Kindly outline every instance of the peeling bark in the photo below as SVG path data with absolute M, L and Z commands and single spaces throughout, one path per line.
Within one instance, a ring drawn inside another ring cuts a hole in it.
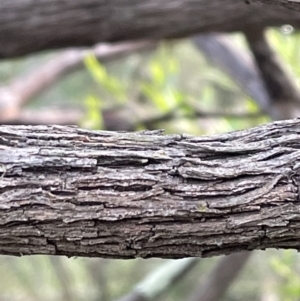
M 20 255 L 39 254 L 119 258 L 151 257 L 174 258 L 193 256 L 205 257 L 232 253 L 238 251 L 271 248 L 300 248 L 298 232 L 300 215 L 298 188 L 299 184 L 300 148 L 300 119 L 272 123 L 248 130 L 211 136 L 195 137 L 187 135 L 164 135 L 159 131 L 132 133 L 89 131 L 75 127 L 53 126 L 0 126 L 0 239 L 0 254 Z
M 155 0 L 112 0 L 108 1 L 104 0 L 69 0 L 65 1 L 57 0 L 30 1 L 18 0 L 2 0 L 0 6 L 0 58 L 14 57 L 48 49 L 53 49 L 78 46 L 91 46 L 99 42 L 111 42 L 141 39 L 155 39 L 184 37 L 194 34 L 220 31 L 225 32 L 241 31 L 247 28 L 257 27 L 263 28 L 267 26 L 279 26 L 287 23 L 299 28 L 300 24 L 299 11 L 294 11 L 278 5 L 262 5 L 263 0 L 250 0 L 248 6 L 244 0 L 168 0 L 161 1 Z M 290 1 L 270 0 L 264 0 L 265 3 L 279 3 L 294 8 L 300 6 Z

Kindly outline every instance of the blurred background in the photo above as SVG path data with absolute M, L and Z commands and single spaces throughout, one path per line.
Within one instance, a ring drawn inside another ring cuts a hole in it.
M 167 133 L 187 133 L 195 135 L 207 135 L 248 128 L 280 118 L 294 117 L 291 112 L 297 112 L 297 104 L 287 112 L 288 100 L 273 98 L 255 53 L 255 44 L 251 45 L 251 39 L 241 34 L 227 35 L 202 35 L 180 40 L 165 42 L 144 41 L 115 44 L 101 44 L 89 49 L 74 49 L 46 52 L 16 59 L 0 60 L 0 124 L 73 124 L 90 129 L 129 131 L 164 128 Z M 165 260 L 157 259 L 115 260 L 37 256 L 20 258 L 0 256 L 0 300 L 14 301 L 87 300 L 95 301 L 122 300 L 200 300 L 255 300 L 268 301 L 300 299 L 300 258 L 296 251 L 267 250 L 254 252 L 240 257 L 232 256 L 205 259 L 177 260 Z M 276 55 L 289 84 L 298 89 L 300 72 L 299 36 L 289 24 L 279 28 L 266 30 L 266 40 Z

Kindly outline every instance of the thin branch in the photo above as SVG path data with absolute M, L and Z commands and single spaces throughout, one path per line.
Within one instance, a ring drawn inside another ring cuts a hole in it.
M 6 120 L 5 124 L 18 125 L 43 125 L 52 124 L 69 125 L 73 125 L 78 124 L 79 120 L 83 118 L 83 111 L 77 110 L 73 108 L 66 109 L 50 108 L 46 108 L 37 110 L 26 109 L 20 110 L 15 116 L 11 116 L 10 120 Z
M 182 118 L 191 120 L 199 118 L 231 118 L 244 119 L 248 118 L 251 119 L 256 118 L 260 118 L 265 115 L 261 112 L 253 113 L 244 112 L 238 113 L 233 112 L 217 111 L 210 111 L 212 112 L 205 111 L 195 108 L 192 109 L 195 110 L 191 113 L 179 114 L 180 108 L 168 112 L 153 116 L 143 119 L 137 122 L 136 126 L 142 124 L 148 128 L 153 128 L 153 125 L 157 124 L 157 123 L 170 121 L 175 119 Z
M 125 296 L 117 301 L 146 301 L 155 300 L 173 286 L 195 267 L 199 259 L 195 258 L 180 259 L 182 260 L 170 261 L 166 262 L 150 273 L 139 283 L 135 287 L 129 294 Z
M 241 253 L 234 254 L 221 258 L 209 274 L 207 275 L 203 284 L 199 285 L 187 300 L 190 301 L 216 301 L 220 299 L 224 294 L 237 277 L 240 272 L 244 267 L 246 263 L 250 257 L 252 253 L 250 252 L 239 252 Z
M 256 64 L 259 70 L 264 83 L 271 100 L 271 106 L 276 108 L 281 114 L 281 119 L 292 118 L 298 117 L 300 114 L 300 94 L 293 80 L 284 67 L 279 57 L 271 48 L 265 36 L 263 28 L 253 28 L 244 31 L 244 33 L 255 59 Z
M 218 34 L 210 34 L 208 35 L 201 35 L 197 36 L 193 39 L 195 44 L 205 56 L 210 61 L 217 67 L 223 71 L 232 78 L 233 81 L 247 94 L 254 99 L 261 109 L 264 112 L 274 119 L 276 120 L 280 116 L 280 112 L 271 107 L 271 100 L 261 77 L 253 59 L 252 58 L 249 52 L 239 48 L 232 40 L 229 36 Z
M 5 86 L 0 87 L 0 123 L 10 123 L 14 120 L 23 119 L 19 116 L 23 113 L 20 112 L 22 107 L 57 82 L 64 76 L 77 69 L 82 67 L 83 60 L 88 53 L 92 53 L 99 59 L 104 62 L 111 60 L 116 59 L 134 52 L 139 51 L 151 50 L 157 46 L 157 42 L 145 41 L 141 41 L 137 42 L 131 42 L 116 44 L 99 44 L 90 49 L 71 49 L 64 51 L 42 65 L 18 79 L 13 80 L 12 82 Z
M 64 301 L 70 301 L 74 300 L 74 296 L 71 289 L 70 290 L 70 285 L 71 283 L 69 275 L 63 264 L 62 258 L 50 256 L 50 261 L 56 276 L 57 280 L 57 284 L 59 285 L 60 289 L 61 300 Z

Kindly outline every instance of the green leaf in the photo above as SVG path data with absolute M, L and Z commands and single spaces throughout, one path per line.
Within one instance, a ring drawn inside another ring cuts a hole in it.
M 165 80 L 165 74 L 163 69 L 160 63 L 155 60 L 152 60 L 150 63 L 149 67 L 151 76 L 151 78 L 153 81 L 155 85 L 161 86 L 164 84 Z
M 141 83 L 141 91 L 148 99 L 154 103 L 157 109 L 161 112 L 166 112 L 170 109 L 169 108 L 168 104 L 164 96 L 161 92 L 162 91 L 157 90 L 155 86 L 150 83 Z
M 122 102 L 123 102 L 127 99 L 126 94 L 127 96 L 126 89 L 119 80 L 115 77 L 109 76 L 106 69 L 105 68 L 97 59 L 93 54 L 88 54 L 90 55 L 87 55 L 84 61 L 87 68 L 90 72 L 95 81 L 98 83 L 105 89 L 114 97 L 115 97 L 117 101 Z
M 82 125 L 87 128 L 94 129 L 103 129 L 104 127 L 104 121 L 102 113 L 102 100 L 92 95 L 88 95 L 85 100 L 85 103 L 86 113 L 82 121 Z

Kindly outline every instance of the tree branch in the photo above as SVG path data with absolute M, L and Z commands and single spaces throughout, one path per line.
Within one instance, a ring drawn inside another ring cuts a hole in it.
M 0 254 L 22 255 L 37 254 L 120 258 L 149 257 L 178 258 L 190 256 L 212 256 L 244 250 L 264 249 L 269 247 L 299 249 L 298 231 L 299 225 L 298 187 L 299 183 L 300 139 L 300 120 L 296 119 L 268 124 L 253 129 L 212 136 L 196 137 L 181 135 L 164 136 L 159 131 L 135 133 L 92 132 L 74 127 L 52 126 L 0 126 L 0 169 L 2 173 L 0 181 Z
M 199 259 L 195 258 L 185 258 L 180 260 L 174 261 L 168 261 L 160 266 L 156 269 L 150 273 L 139 283 L 135 287 L 130 293 L 123 297 L 117 301 L 148 301 L 157 299 L 161 295 L 171 288 L 189 272 L 195 267 Z
M 255 59 L 259 71 L 271 100 L 271 107 L 276 109 L 280 114 L 280 119 L 293 118 L 298 117 L 300 113 L 300 94 L 293 80 L 286 70 L 277 54 L 271 48 L 265 36 L 264 30 L 261 28 L 256 28 L 252 29 L 248 29 L 244 33 L 247 41 Z
M 48 49 L 55 49 L 69 47 L 91 46 L 100 42 L 111 42 L 141 39 L 154 39 L 186 37 L 193 34 L 222 31 L 224 32 L 241 31 L 245 28 L 253 26 L 278 26 L 288 23 L 295 27 L 300 27 L 299 12 L 290 10 L 276 5 L 263 6 L 257 1 L 252 0 L 251 5 L 247 5 L 244 0 L 182 0 L 176 1 L 176 6 L 172 0 L 158 1 L 152 1 L 150 6 L 148 0 L 135 1 L 131 0 L 123 0 L 121 5 L 119 0 L 106 1 L 102 0 L 91 0 L 87 1 L 75 0 L 63 1 L 57 0 L 46 0 L 33 4 L 29 1 L 17 0 L 5 0 L 1 2 L 0 19 L 0 58 L 14 57 Z M 283 5 L 295 8 L 299 5 L 286 0 Z M 280 3 L 279 0 L 265 1 L 265 3 Z
M 82 67 L 83 61 L 87 54 L 92 53 L 103 62 L 115 59 L 133 52 L 152 49 L 157 46 L 157 42 L 143 41 L 138 41 L 136 42 L 130 42 L 111 45 L 103 44 L 99 44 L 89 49 L 70 49 L 64 51 L 26 75 L 16 79 L 9 83 L 8 85 L 0 87 L 0 123 L 5 123 L 22 122 L 25 117 L 25 124 L 30 122 L 21 110 L 23 106 L 32 100 L 63 77 L 78 68 Z M 30 123 L 37 123 L 33 118 Z M 35 117 L 39 120 L 39 115 Z
M 299 0 L 245 0 L 246 4 L 247 2 L 250 4 L 255 3 L 259 3 L 275 5 L 280 5 L 280 6 L 288 8 L 294 10 L 299 11 L 300 9 L 300 5 Z
M 196 44 L 212 62 L 224 71 L 239 84 L 241 88 L 257 102 L 262 109 L 275 119 L 280 118 L 293 118 L 299 109 L 298 92 L 292 81 L 286 74 L 274 52 L 270 48 L 263 34 L 262 28 L 251 32 L 245 32 L 246 37 L 256 60 L 257 66 L 252 58 L 246 51 L 239 49 L 231 42 L 229 38 L 223 35 L 203 35 L 193 38 Z M 197 287 L 189 300 L 206 301 L 213 301 L 218 300 L 222 296 L 249 258 L 249 253 L 239 253 L 223 258 L 208 276 L 205 283 Z M 258 65 L 259 71 L 257 69 Z
M 135 129 L 139 124 L 143 124 L 147 129 L 155 128 L 155 124 L 161 122 L 165 122 L 176 119 L 180 118 L 184 118 L 190 120 L 201 118 L 231 118 L 244 119 L 248 118 L 252 119 L 255 118 L 259 118 L 264 115 L 260 112 L 255 113 L 243 112 L 239 112 L 241 113 L 235 112 L 213 111 L 204 111 L 197 108 L 193 108 L 193 112 L 191 113 L 182 114 L 178 113 L 181 108 L 176 108 L 168 112 L 149 117 L 142 120 L 137 120 Z
M 220 299 L 224 294 L 229 287 L 234 281 L 238 275 L 245 265 L 251 255 L 251 252 L 240 252 L 240 253 L 220 258 L 219 262 L 215 266 L 208 274 L 203 284 L 199 285 L 189 298 L 186 300 L 191 301 L 216 301 Z
M 266 89 L 262 79 L 254 61 L 249 52 L 240 48 L 234 43 L 230 37 L 220 34 L 208 34 L 204 35 L 199 35 L 193 38 L 193 40 L 197 48 L 204 54 L 207 59 L 224 72 L 248 95 L 254 99 L 261 109 L 264 112 L 274 119 L 276 120 L 281 114 L 281 112 L 271 106 L 272 101 Z

